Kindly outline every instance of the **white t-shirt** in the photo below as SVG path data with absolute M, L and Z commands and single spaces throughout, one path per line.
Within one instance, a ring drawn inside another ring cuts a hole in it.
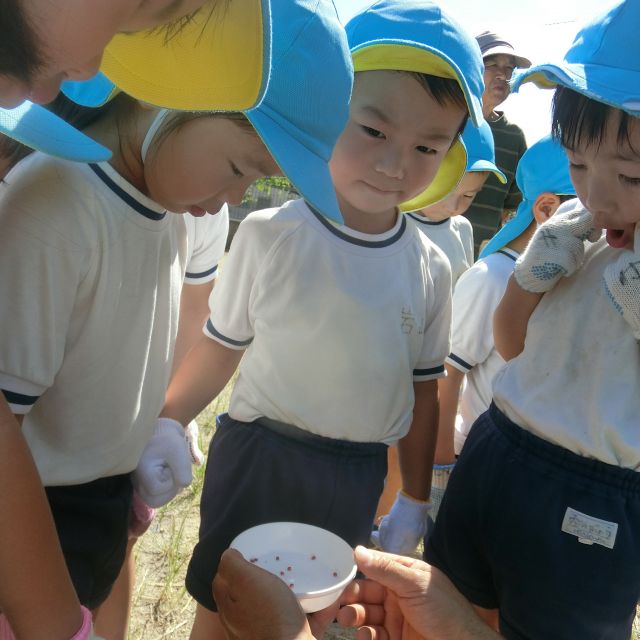
M 444 252 L 450 262 L 452 274 L 452 284 L 454 288 L 459 278 L 474 262 L 474 253 L 473 230 L 472 226 L 468 219 L 461 215 L 451 217 L 441 221 L 432 221 L 416 213 L 408 213 L 408 217 L 415 222 L 420 229 Z
M 634 337 L 630 327 L 615 309 L 605 293 L 602 280 L 605 267 L 619 257 L 621 250 L 612 248 L 602 238 L 587 248 L 584 266 L 571 277 L 562 279 L 551 291 L 545 294 L 530 319 L 523 352 L 500 370 L 494 381 L 494 398 L 497 405 L 514 422 L 536 435 L 585 457 L 597 459 L 607 463 L 636 470 L 640 467 L 640 344 Z
M 240 365 L 238 380 L 232 394 L 229 412 L 233 418 L 248 422 L 265 415 L 319 435 L 352 441 L 392 443 L 405 435 L 410 427 L 414 399 L 412 382 L 429 380 L 444 376 L 444 360 L 449 351 L 451 300 L 450 265 L 440 251 L 400 214 L 393 229 L 381 235 L 366 235 L 332 223 L 311 211 L 301 199 L 273 209 L 251 213 L 240 225 L 222 275 L 212 294 L 212 313 L 204 332 L 230 348 L 247 348 Z
M 215 267 L 223 254 L 228 217 L 226 210 L 212 216 L 189 220 L 186 216 L 168 213 L 129 184 L 107 164 L 87 165 L 63 161 L 36 153 L 21 162 L 7 178 L 8 185 L 0 191 L 0 323 L 0 384 L 15 413 L 25 414 L 23 429 L 45 486 L 78 484 L 133 470 L 152 432 L 163 401 L 170 371 L 178 320 L 180 294 L 188 264 L 192 282 L 205 282 L 215 276 Z
M 497 372 L 504 366 L 505 362 L 495 348 L 493 336 L 493 315 L 503 295 L 519 254 L 511 249 L 505 248 L 478 261 L 460 277 L 453 293 L 452 348 L 447 363 L 466 374 L 459 404 L 459 418 L 456 422 L 454 443 L 456 454 L 460 452 L 471 427 L 479 415 L 488 409 L 492 399 L 492 382 Z

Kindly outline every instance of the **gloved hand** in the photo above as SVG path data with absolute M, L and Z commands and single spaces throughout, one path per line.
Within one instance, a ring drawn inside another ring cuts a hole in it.
M 423 538 L 427 530 L 428 522 L 428 515 L 432 505 L 428 502 L 414 499 L 400 490 L 389 514 L 383 517 L 377 531 L 373 531 L 371 535 L 371 541 L 377 546 L 387 552 L 403 555 L 409 555 L 414 553 L 418 544 Z
M 187 426 L 186 431 L 186 437 L 190 452 L 192 463 L 196 466 L 201 466 L 205 460 L 205 456 L 199 446 L 198 438 L 199 434 L 199 428 L 196 420 L 192 420 Z
M 192 457 L 185 430 L 179 422 L 169 418 L 158 418 L 153 436 L 147 444 L 132 478 L 133 486 L 145 503 L 152 507 L 157 508 L 167 503 L 192 481 Z
M 455 466 L 455 461 L 454 463 L 442 465 L 436 464 L 433 465 L 432 480 L 430 497 L 430 501 L 433 506 L 431 517 L 435 520 L 447 486 L 451 472 Z
M 630 326 L 636 339 L 640 340 L 640 224 L 636 224 L 634 235 L 634 246 L 632 250 L 623 250 L 617 260 L 606 267 L 603 276 L 605 290 L 614 307 L 623 317 Z
M 580 268 L 584 260 L 585 241 L 595 242 L 601 235 L 601 230 L 594 228 L 591 213 L 583 208 L 574 208 L 569 211 L 558 213 L 538 228 L 524 252 L 517 260 L 514 270 L 514 276 L 521 288 L 534 293 L 543 293 L 552 289 L 560 279 L 571 275 Z

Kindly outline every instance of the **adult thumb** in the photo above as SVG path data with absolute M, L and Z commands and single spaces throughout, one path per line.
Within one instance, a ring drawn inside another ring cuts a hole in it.
M 355 557 L 358 567 L 368 578 L 377 582 L 401 597 L 407 597 L 414 594 L 418 588 L 419 576 L 425 566 L 420 560 L 378 551 L 359 546 L 355 550 Z

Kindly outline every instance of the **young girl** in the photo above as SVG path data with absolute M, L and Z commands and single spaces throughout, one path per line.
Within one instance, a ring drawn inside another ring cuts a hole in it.
M 470 601 L 483 609 L 498 609 L 501 634 L 510 639 L 598 639 L 625 640 L 630 637 L 640 592 L 640 441 L 638 427 L 640 408 L 640 119 L 637 23 L 640 19 L 640 3 L 621 0 L 581 30 L 563 61 L 534 68 L 526 76 L 546 86 L 556 85 L 553 131 L 568 153 L 571 176 L 578 198 L 567 203 L 538 230 L 518 260 L 494 319 L 495 346 L 508 363 L 494 377 L 492 406 L 474 423 L 452 474 L 433 534 L 427 542 L 426 560 L 443 570 Z

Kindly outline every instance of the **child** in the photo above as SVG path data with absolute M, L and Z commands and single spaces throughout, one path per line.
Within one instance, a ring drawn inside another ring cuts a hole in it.
M 287 203 L 280 209 L 252 213 L 240 226 L 212 302 L 212 313 L 200 342 L 184 360 L 169 388 L 162 420 L 185 424 L 221 390 L 243 358 L 227 415 L 220 417 L 210 452 L 201 505 L 200 537 L 187 572 L 187 588 L 199 603 L 191 638 L 223 637 L 210 587 L 220 555 L 238 533 L 253 525 L 274 520 L 296 520 L 329 528 L 353 545 L 367 541 L 386 470 L 386 445 L 402 439 L 403 489 L 384 533 L 387 546 L 416 545 L 426 525 L 430 471 L 437 404 L 436 378 L 442 375 L 450 322 L 450 270 L 442 253 L 397 211 L 399 206 L 423 207 L 456 184 L 465 165 L 457 140 L 470 110 L 476 123 L 480 121 L 481 59 L 472 39 L 434 5 L 411 0 L 380 0 L 346 25 L 356 72 L 349 121 L 334 150 L 330 166 L 345 224 L 333 224 L 302 200 Z
M 473 229 L 471 224 L 463 215 L 473 202 L 476 195 L 482 188 L 490 173 L 494 173 L 499 181 L 506 183 L 506 177 L 495 164 L 494 142 L 490 127 L 484 119 L 478 128 L 470 121 L 461 136 L 467 151 L 467 163 L 464 176 L 454 190 L 442 200 L 417 212 L 408 215 L 417 222 L 420 228 L 445 254 L 449 260 L 452 272 L 452 285 L 454 289 L 459 277 L 474 263 Z
M 536 232 L 518 261 L 494 320 L 495 345 L 507 363 L 494 380 L 493 405 L 473 426 L 450 479 L 433 535 L 427 542 L 427 560 L 443 570 L 474 605 L 499 610 L 501 635 L 516 639 L 629 639 L 640 593 L 640 548 L 637 541 L 640 518 L 640 442 L 638 435 L 640 372 L 640 292 L 637 266 L 640 260 L 640 136 L 638 76 L 640 5 L 634 1 L 620 1 L 580 31 L 563 62 L 538 66 L 522 77 L 555 86 L 553 129 L 569 156 L 571 176 L 579 199 L 566 204 Z
M 445 365 L 447 377 L 439 381 L 440 401 L 439 427 L 431 497 L 436 512 L 453 466 L 473 423 L 490 406 L 492 395 L 492 381 L 498 371 L 504 364 L 504 360 L 496 350 L 493 339 L 493 314 L 503 295 L 516 260 L 540 225 L 553 215 L 562 202 L 575 196 L 575 190 L 570 180 L 568 159 L 563 148 L 552 137 L 545 137 L 527 150 L 519 162 L 516 173 L 517 185 L 524 198 L 515 215 L 489 242 L 480 254 L 480 259 L 460 279 L 454 290 L 452 318 L 452 349 Z M 461 396 L 459 390 L 465 381 Z
M 501 181 L 505 177 L 495 164 L 493 138 L 489 125 L 483 120 L 478 128 L 472 122 L 468 122 L 462 135 L 467 153 L 467 162 L 464 175 L 453 191 L 438 202 L 408 215 L 427 236 L 444 252 L 450 263 L 452 274 L 452 289 L 459 278 L 473 262 L 473 230 L 470 222 L 462 215 L 470 205 L 481 188 L 490 172 L 494 172 Z M 377 508 L 376 521 L 389 512 L 401 483 L 397 453 L 394 447 L 388 449 L 388 471 L 384 490 Z M 378 534 L 374 530 L 371 540 L 378 545 Z M 445 377 L 438 382 L 438 387 L 445 382 Z
M 301 1 L 286 3 L 287 20 L 277 19 L 281 31 L 274 32 L 273 50 L 277 63 L 263 104 L 248 115 L 200 112 L 173 113 L 141 107 L 123 95 L 106 106 L 103 117 L 87 128 L 88 133 L 115 151 L 112 164 L 78 165 L 35 154 L 21 162 L 8 176 L 0 198 L 0 295 L 11 302 L 0 309 L 0 326 L 15 328 L 0 344 L 0 386 L 20 420 L 49 497 L 68 566 L 81 602 L 93 610 L 105 599 L 120 568 L 126 544 L 133 469 L 138 492 L 153 507 L 171 499 L 191 479 L 191 457 L 184 431 L 155 425 L 170 375 L 182 285 L 185 277 L 201 283 L 213 279 L 226 234 L 216 232 L 218 216 L 209 216 L 227 201 L 239 202 L 249 184 L 260 176 L 281 173 L 265 142 L 279 161 L 282 147 L 295 150 L 296 170 L 313 174 L 321 185 L 331 184 L 326 160 L 347 118 L 352 76 L 346 38 L 331 4 Z M 340 216 L 334 191 L 318 194 L 305 180 L 295 185 L 329 215 Z M 301 91 L 290 91 L 303 63 L 317 81 Z M 316 109 L 332 113 L 318 129 Z M 167 215 L 167 211 L 189 211 L 188 217 Z

